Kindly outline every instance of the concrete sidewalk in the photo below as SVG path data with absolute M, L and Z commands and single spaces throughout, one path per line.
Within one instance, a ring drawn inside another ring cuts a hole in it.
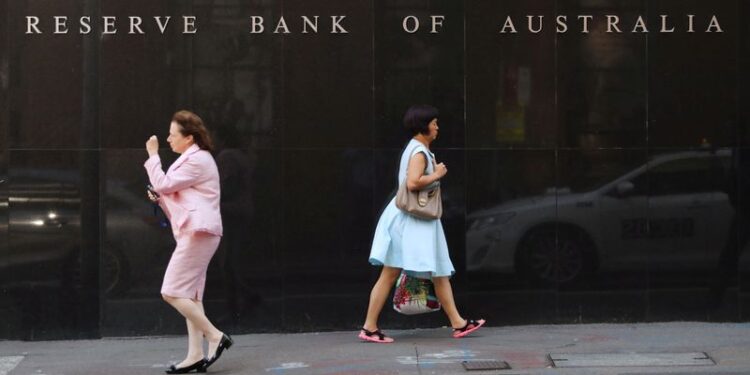
M 356 331 L 294 334 L 264 334 L 234 335 L 235 345 L 209 370 L 209 374 L 353 374 L 594 374 L 750 374 L 750 323 L 704 323 L 679 322 L 644 324 L 606 324 L 487 327 L 464 339 L 452 339 L 448 328 L 424 329 L 386 332 L 397 340 L 392 344 L 376 344 L 359 342 Z M 180 361 L 185 353 L 186 337 L 148 337 L 144 338 L 109 338 L 97 340 L 29 342 L 0 341 L 0 375 L 117 374 L 161 374 L 171 362 Z M 705 352 L 711 358 L 699 365 L 633 366 L 644 355 L 655 353 L 696 353 Z M 549 357 L 579 354 L 613 354 L 622 353 L 618 358 L 607 357 L 595 367 L 589 364 L 574 368 L 554 367 Z M 513 368 L 508 370 L 466 371 L 461 361 L 498 360 L 507 361 Z M 606 358 L 624 360 L 618 364 Z

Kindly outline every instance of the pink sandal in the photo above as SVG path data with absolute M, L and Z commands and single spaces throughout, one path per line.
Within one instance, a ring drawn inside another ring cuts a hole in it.
M 363 328 L 360 332 L 358 337 L 363 340 L 371 342 L 380 343 L 392 343 L 394 340 L 391 338 L 386 336 L 379 330 L 371 332 Z
M 466 336 L 471 333 L 475 331 L 484 325 L 486 321 L 484 319 L 476 320 L 471 319 L 467 319 L 467 322 L 465 326 L 461 328 L 454 328 L 453 337 L 456 338 L 460 338 Z

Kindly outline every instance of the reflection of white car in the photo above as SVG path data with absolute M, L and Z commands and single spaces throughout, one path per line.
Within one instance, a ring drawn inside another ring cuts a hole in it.
M 509 272 L 513 270 L 540 281 L 557 282 L 571 281 L 598 269 L 646 268 L 648 264 L 664 269 L 680 267 L 687 269 L 712 267 L 725 243 L 733 211 L 725 191 L 726 173 L 730 157 L 729 150 L 693 151 L 658 155 L 643 165 L 617 178 L 586 192 L 572 194 L 569 189 L 561 189 L 544 195 L 510 201 L 495 207 L 474 212 L 468 216 L 467 245 L 467 268 L 472 271 Z

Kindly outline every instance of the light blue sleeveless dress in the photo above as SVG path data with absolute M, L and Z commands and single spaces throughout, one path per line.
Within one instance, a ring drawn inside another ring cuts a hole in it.
M 395 206 L 395 197 L 388 204 L 381 216 L 377 225 L 369 258 L 369 262 L 374 265 L 384 265 L 402 269 L 411 276 L 426 279 L 438 276 L 452 276 L 455 272 L 453 265 L 449 257 L 448 247 L 442 225 L 439 219 L 433 220 L 425 220 L 409 215 Z M 425 153 L 428 163 L 426 174 L 434 173 L 433 156 L 423 144 L 412 138 L 401 156 L 398 177 L 399 186 L 406 180 L 408 164 L 412 156 L 419 152 Z

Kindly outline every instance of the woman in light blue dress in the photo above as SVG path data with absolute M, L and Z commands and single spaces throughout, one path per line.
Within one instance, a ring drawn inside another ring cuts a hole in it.
M 432 280 L 436 294 L 454 330 L 453 336 L 457 338 L 463 337 L 479 328 L 486 322 L 482 319 L 476 320 L 463 318 L 456 308 L 449 278 L 455 273 L 449 254 L 444 232 L 439 219 L 427 220 L 414 217 L 396 207 L 395 198 L 389 202 L 380 218 L 375 231 L 369 260 L 371 264 L 383 267 L 379 278 L 371 292 L 366 321 L 359 335 L 361 339 L 372 342 L 383 343 L 393 342 L 392 338 L 388 337 L 380 331 L 377 324 L 378 318 L 395 282 L 403 269 L 410 276 Z M 438 112 L 436 108 L 426 105 L 415 105 L 408 109 L 404 118 L 404 124 L 413 136 L 401 156 L 398 177 L 399 187 L 405 180 L 409 191 L 418 191 L 435 186 L 448 173 L 445 164 L 436 162 L 429 146 L 438 136 Z

